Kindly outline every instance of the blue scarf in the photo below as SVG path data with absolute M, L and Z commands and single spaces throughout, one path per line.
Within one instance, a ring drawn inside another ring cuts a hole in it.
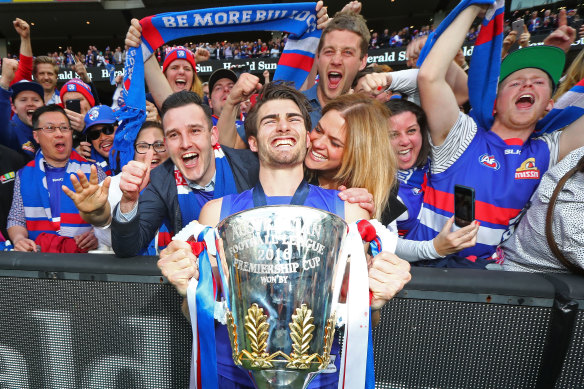
M 192 221 L 198 219 L 202 207 L 209 199 L 201 200 L 202 193 L 197 193 L 189 187 L 187 182 L 182 175 L 176 166 L 174 168 L 175 181 L 177 186 L 177 193 L 182 219 L 182 226 L 183 228 Z M 215 185 L 213 193 L 208 195 L 214 199 L 224 197 L 225 195 L 237 193 L 234 177 L 227 159 L 219 146 L 214 150 L 215 156 Z
M 292 4 L 275 4 L 240 6 L 167 13 L 146 17 L 140 21 L 143 32 L 141 49 L 130 48 L 126 58 L 124 73 L 123 93 L 125 104 L 117 113 L 118 119 L 123 120 L 116 133 L 113 148 L 118 155 L 110 161 L 114 170 L 118 169 L 118 162 L 122 167 L 133 158 L 133 143 L 141 125 L 146 118 L 145 101 L 144 72 L 143 62 L 158 48 L 170 41 L 191 36 L 231 32 L 264 30 L 289 32 L 294 35 L 291 39 L 298 41 L 286 55 L 282 55 L 285 65 L 277 70 L 274 79 L 286 79 L 294 81 L 296 85 L 301 85 L 308 74 L 314 59 L 314 52 L 304 48 L 302 41 L 320 39 L 321 31 L 316 29 L 316 20 L 315 3 L 294 3 Z
M 66 194 L 61 194 L 59 215 L 51 215 L 50 194 L 48 190 L 45 170 L 43 153 L 39 150 L 34 159 L 18 172 L 20 178 L 21 192 L 28 233 L 31 240 L 35 240 L 38 235 L 43 232 L 69 237 L 73 237 L 92 229 L 91 225 L 86 223 L 80 216 L 78 210 L 71 199 Z M 63 178 L 63 185 L 74 191 L 70 179 L 70 175 L 80 170 L 89 178 L 91 164 L 73 150 L 66 166 L 66 173 Z
M 469 99 L 472 110 L 470 114 L 480 127 L 490 129 L 493 123 L 493 110 L 496 98 L 500 69 L 504 24 L 504 0 L 463 0 L 452 10 L 429 37 L 420 54 L 417 65 L 420 66 L 439 37 L 461 12 L 469 6 L 477 4 L 486 4 L 491 5 L 483 21 L 480 32 L 476 40 L 468 74 Z

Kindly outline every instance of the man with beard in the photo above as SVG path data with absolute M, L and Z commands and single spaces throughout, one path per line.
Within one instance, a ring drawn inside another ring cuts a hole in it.
M 46 105 L 53 104 L 57 104 L 61 103 L 59 92 L 56 88 L 57 84 L 58 66 L 56 62 L 52 57 L 44 56 L 37 56 L 33 62 L 33 75 L 35 80 L 40 83 L 44 91 L 44 100 Z
M 308 134 L 311 128 L 309 103 L 302 94 L 289 86 L 269 84 L 261 92 L 259 99 L 246 118 L 245 127 L 250 149 L 257 152 L 260 166 L 258 183 L 254 188 L 241 193 L 210 201 L 204 206 L 199 219 L 201 224 L 214 226 L 222 219 L 234 213 L 263 204 L 272 205 L 294 204 L 310 206 L 337 214 L 349 222 L 370 218 L 368 213 L 357 205 L 339 200 L 338 191 L 324 189 L 308 184 L 304 179 L 304 161 L 309 140 Z M 374 310 L 379 309 L 400 290 L 410 279 L 409 264 L 389 252 L 382 252 L 372 259 L 369 272 L 370 289 L 373 295 L 371 305 Z M 158 265 L 164 275 L 177 289 L 184 297 L 190 279 L 199 275 L 192 249 L 188 243 L 175 240 L 162 253 Z M 226 326 L 215 324 L 215 330 L 217 357 L 218 387 L 253 388 L 249 375 L 234 365 Z M 328 388 L 337 386 L 340 358 L 334 358 L 336 369 L 331 374 L 321 373 L 310 383 L 309 388 Z M 332 354 L 336 355 L 338 351 L 338 342 L 334 342 Z M 217 264 L 213 257 L 212 264 L 215 268 Z
M 85 116 L 84 121 L 86 126 L 83 133 L 91 145 L 88 150 L 82 145 L 85 157 L 96 162 L 107 175 L 111 175 L 111 170 L 109 166 L 109 153 L 113 144 L 115 133 L 118 126 L 117 120 L 113 111 L 109 106 L 101 105 L 90 109 Z

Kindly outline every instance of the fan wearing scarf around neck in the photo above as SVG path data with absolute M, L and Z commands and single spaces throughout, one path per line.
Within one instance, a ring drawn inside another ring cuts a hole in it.
M 71 173 L 81 172 L 88 176 L 92 165 L 72 149 L 72 128 L 64 110 L 55 104 L 36 109 L 32 119 L 35 140 L 40 144 L 40 150 L 32 161 L 19 171 L 16 177 L 13 204 L 8 219 L 8 233 L 16 251 L 37 252 L 39 244 L 44 252 L 48 248 L 55 249 L 55 240 L 60 240 L 57 252 L 86 252 L 97 247 L 98 243 L 91 225 L 82 220 L 73 202 L 66 196 L 62 195 L 62 188 L 72 188 Z M 98 180 L 104 180 L 105 174 L 98 168 Z

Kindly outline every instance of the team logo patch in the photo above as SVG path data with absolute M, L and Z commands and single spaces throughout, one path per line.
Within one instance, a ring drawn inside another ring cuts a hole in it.
M 479 157 L 479 162 L 483 165 L 487 167 L 495 170 L 495 171 L 500 169 L 500 164 L 495 158 L 493 155 L 489 155 L 485 153 Z
M 77 89 L 76 90 L 76 85 L 74 84 L 68 84 L 67 86 L 67 90 L 70 91 L 76 91 Z
M 535 163 L 535 158 L 529 158 L 524 161 L 516 171 L 515 175 L 515 179 L 540 179 L 540 172 Z
M 177 53 L 177 58 L 186 58 L 186 52 L 182 50 L 178 50 Z
M 99 109 L 95 108 L 92 108 L 89 112 L 89 118 L 93 121 L 97 119 L 99 115 Z

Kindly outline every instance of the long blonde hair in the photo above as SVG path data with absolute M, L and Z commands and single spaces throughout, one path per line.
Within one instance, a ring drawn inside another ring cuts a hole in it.
M 580 81 L 584 78 L 584 48 L 575 58 L 572 62 L 565 74 L 565 78 L 564 79 L 559 86 L 553 97 L 555 103 L 563 94 L 569 90 Z
M 339 97 L 329 102 L 322 110 L 323 117 L 329 111 L 338 111 L 345 121 L 345 145 L 340 168 L 333 178 L 339 185 L 344 185 L 350 188 L 365 188 L 373 195 L 376 208 L 375 218 L 379 219 L 387 206 L 389 195 L 394 184 L 397 171 L 397 160 L 390 142 L 388 130 L 389 126 L 390 111 L 384 104 L 364 94 L 347 94 Z

